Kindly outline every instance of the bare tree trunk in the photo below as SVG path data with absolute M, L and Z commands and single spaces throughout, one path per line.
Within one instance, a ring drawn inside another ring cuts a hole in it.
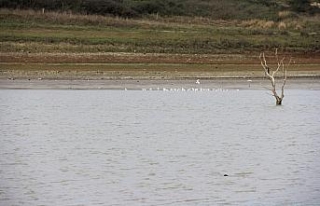
M 273 70 L 267 65 L 267 62 L 264 53 L 261 53 L 259 59 L 260 57 L 261 64 L 264 70 L 266 77 L 270 80 L 272 88 L 271 87 L 271 91 L 276 100 L 276 105 L 282 105 L 282 101 L 284 97 L 284 88 L 286 83 L 287 77 L 287 73 L 284 64 L 284 59 L 286 58 L 282 58 L 279 62 L 278 53 L 277 55 L 277 50 L 276 48 L 275 55 L 277 62 L 277 68 Z M 279 96 L 276 90 L 276 82 L 275 77 L 277 73 L 278 73 L 281 68 L 283 70 L 284 76 L 281 89 L 281 93 Z

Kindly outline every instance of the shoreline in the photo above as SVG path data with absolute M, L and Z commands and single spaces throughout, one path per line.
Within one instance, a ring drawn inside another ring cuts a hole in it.
M 41 80 L 20 80 L 0 79 L 0 90 L 15 89 L 49 90 L 139 90 L 162 91 L 201 91 L 224 90 L 226 89 L 231 90 L 268 90 L 270 87 L 270 81 L 267 79 L 253 79 L 250 81 L 244 78 L 228 78 L 230 79 L 221 78 L 219 79 L 201 79 L 198 85 L 195 80 L 141 80 Z M 287 81 L 285 90 L 294 89 L 320 90 L 320 82 L 318 78 L 298 78 L 292 79 L 292 78 Z M 282 85 L 280 81 L 278 85 Z
M 228 88 L 242 88 L 247 89 L 249 84 L 248 80 L 252 80 L 250 89 L 264 88 L 269 86 L 270 82 L 264 78 L 264 72 L 259 63 L 258 56 L 254 55 L 224 54 L 186 54 L 128 53 L 85 53 L 81 54 L 71 53 L 10 53 L 0 52 L 1 63 L 0 64 L 0 89 L 121 89 L 150 89 L 156 90 L 166 88 L 172 89 L 183 88 L 207 88 L 211 89 Z M 303 84 L 305 88 L 319 88 L 320 86 L 314 83 L 320 82 L 320 58 L 304 56 L 295 56 L 294 60 L 294 64 L 287 68 L 288 86 L 292 81 L 292 84 Z M 270 64 L 275 65 L 275 61 L 273 56 L 269 56 Z M 200 78 L 201 85 L 194 84 Z M 281 78 L 281 72 L 278 77 Z
M 12 53 L 0 52 L 0 79 L 36 79 L 59 80 L 140 80 L 163 80 L 172 79 L 176 80 L 195 79 L 248 78 L 263 78 L 264 74 L 257 55 L 221 54 L 170 54 L 148 53 L 123 53 L 119 52 L 107 53 L 84 53 L 80 54 L 76 53 Z M 287 71 L 288 78 L 320 78 L 320 58 L 311 56 L 302 56 L 298 55 L 293 57 L 294 64 L 288 66 Z M 271 67 L 276 67 L 276 63 L 273 56 L 269 56 Z M 286 66 L 290 62 L 285 62 Z

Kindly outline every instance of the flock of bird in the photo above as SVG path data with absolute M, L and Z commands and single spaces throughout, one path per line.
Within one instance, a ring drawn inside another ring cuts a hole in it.
M 140 90 L 145 91 L 155 91 L 172 92 L 228 92 L 229 90 L 222 87 L 215 89 L 206 88 L 198 87 L 182 88 L 184 87 L 174 88 L 164 88 L 166 87 L 160 88 L 161 87 L 154 88 L 150 87 L 152 88 L 143 88 Z M 201 84 L 199 78 L 195 83 L 198 85 L 200 85 Z M 126 91 L 129 89 L 125 88 L 123 89 Z M 241 91 L 238 89 L 234 90 L 237 91 Z
M 219 92 L 217 91 L 227 92 L 228 90 L 229 89 L 217 88 L 219 89 L 202 88 L 193 88 L 195 87 L 187 88 L 182 88 L 184 87 L 178 88 L 161 88 L 157 87 L 159 88 L 143 88 L 140 90 L 145 91 L 155 91 L 172 92 L 209 92 L 214 91 Z M 127 90 L 126 87 L 125 90 Z M 239 89 L 236 90 L 239 91 Z

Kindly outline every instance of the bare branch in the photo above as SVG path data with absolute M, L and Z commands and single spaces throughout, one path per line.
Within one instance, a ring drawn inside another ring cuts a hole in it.
M 278 66 L 276 70 L 274 72 L 273 70 L 272 76 L 276 76 L 275 75 L 279 70 L 281 67 L 281 66 L 284 67 L 284 62 L 283 64 L 285 57 L 282 58 L 280 62 L 279 61 L 278 55 L 277 57 L 276 55 L 277 60 L 277 64 Z
M 284 63 L 285 57 L 283 57 L 279 62 L 278 49 L 276 49 L 275 52 L 275 57 L 277 61 L 277 68 L 270 73 L 270 67 L 268 67 L 267 62 L 263 51 L 258 58 L 260 58 L 260 62 L 264 70 L 266 75 L 270 80 L 272 88 L 270 89 L 273 95 L 276 99 L 276 105 L 281 105 L 282 101 L 282 100 L 284 97 L 284 88 L 286 83 L 287 77 L 287 72 L 285 68 L 285 64 Z M 276 89 L 276 85 L 275 76 L 280 70 L 280 69 L 284 72 L 284 76 L 283 83 L 281 89 L 281 96 L 278 95 Z M 289 66 L 291 62 L 291 58 L 289 64 Z
M 269 78 L 271 79 L 272 77 L 270 74 L 270 69 L 267 64 L 266 58 L 265 57 L 264 53 L 265 52 L 261 53 L 259 59 L 260 57 L 260 61 L 263 68 L 265 72 L 265 73 L 268 77 Z
M 291 56 L 288 64 L 288 66 L 290 66 L 292 61 L 292 57 Z
M 264 62 L 264 64 L 267 68 L 268 67 L 267 64 L 265 57 L 264 51 L 262 54 Z
M 284 88 L 286 84 L 287 78 L 287 72 L 288 71 L 284 70 L 284 76 L 283 83 L 281 89 L 281 99 L 285 98 L 284 97 Z
M 290 66 L 293 59 L 291 56 L 288 64 L 288 68 Z

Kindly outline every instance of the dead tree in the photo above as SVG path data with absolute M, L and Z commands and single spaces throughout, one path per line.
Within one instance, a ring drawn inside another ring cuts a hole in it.
M 281 105 L 284 97 L 284 88 L 286 84 L 287 78 L 287 72 L 285 68 L 284 59 L 286 58 L 282 58 L 280 61 L 279 59 L 277 51 L 277 49 L 276 48 L 275 55 L 276 61 L 277 61 L 276 65 L 277 65 L 275 69 L 273 69 L 267 65 L 267 63 L 264 52 L 260 54 L 260 58 L 261 64 L 264 70 L 266 77 L 270 80 L 272 88 L 271 87 L 271 91 L 276 100 L 276 105 Z M 279 96 L 276 90 L 276 74 L 281 70 L 283 73 L 283 77 L 281 89 L 281 93 Z M 289 64 L 289 66 L 291 62 L 291 58 Z

